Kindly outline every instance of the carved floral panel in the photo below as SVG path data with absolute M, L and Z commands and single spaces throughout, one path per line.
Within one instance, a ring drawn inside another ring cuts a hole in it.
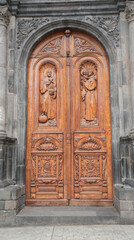
M 82 154 L 78 153 L 80 154 L 75 154 L 74 161 L 74 165 L 75 167 L 74 172 L 75 184 L 84 183 L 92 183 L 90 184 L 98 183 L 102 183 L 106 181 L 106 155 L 104 154 L 98 154 L 92 155 Z
M 50 155 L 52 156 L 39 156 L 38 159 L 38 177 L 41 178 L 56 178 L 57 166 L 57 157 L 54 155 Z
M 100 163 L 99 158 L 98 156 L 92 157 L 94 156 L 81 156 L 81 177 L 100 177 Z
M 62 185 L 63 185 L 63 154 L 54 155 L 42 154 L 44 155 L 39 154 L 35 154 L 33 155 L 32 156 L 32 183 L 45 184 L 49 184 L 49 183 L 53 184 L 56 183 Z

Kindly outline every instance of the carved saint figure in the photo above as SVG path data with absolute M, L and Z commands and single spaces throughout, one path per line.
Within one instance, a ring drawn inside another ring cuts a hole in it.
M 93 68 L 88 67 L 84 66 L 83 67 L 81 70 L 81 94 L 82 102 L 85 103 L 81 106 L 83 106 L 82 112 L 83 118 L 87 121 L 92 121 L 96 119 L 97 109 L 96 92 L 97 83 L 96 82 L 96 74 L 94 72 Z
M 48 120 L 52 120 L 56 118 L 56 98 L 57 94 L 56 83 L 56 77 L 55 70 L 52 68 L 48 68 L 44 70 L 44 77 L 41 81 L 40 87 L 41 97 L 41 115 L 39 117 L 39 121 L 42 123 L 44 123 L 48 121 Z

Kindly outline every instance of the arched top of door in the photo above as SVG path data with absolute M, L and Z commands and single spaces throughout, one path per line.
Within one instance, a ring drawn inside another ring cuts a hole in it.
M 82 21 L 70 20 L 58 20 L 60 21 L 56 21 L 50 22 L 42 26 L 38 29 L 31 35 L 28 38 L 25 42 L 22 47 L 21 53 L 20 54 L 19 63 L 21 66 L 27 64 L 30 56 L 34 49 L 36 49 L 37 44 L 41 44 L 41 43 L 43 39 L 48 37 L 49 36 L 53 33 L 61 32 L 62 31 L 66 31 L 64 30 L 69 29 L 72 31 L 78 31 L 82 33 L 86 34 L 91 37 L 90 38 L 94 39 L 94 42 L 98 42 L 98 45 L 99 43 L 101 49 L 105 49 L 106 52 L 110 63 L 114 63 L 116 58 L 116 54 L 115 47 L 112 41 L 102 32 L 99 29 L 92 25 L 88 23 Z

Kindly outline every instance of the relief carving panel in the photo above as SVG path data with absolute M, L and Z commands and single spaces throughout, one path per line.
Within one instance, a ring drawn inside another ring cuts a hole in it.
M 112 39 L 115 44 L 116 47 L 120 46 L 119 45 L 119 17 L 117 16 L 86 16 L 85 19 L 85 21 L 93 24 L 94 25 L 95 25 L 102 30 L 103 29 L 108 36 Z
M 32 155 L 32 177 L 32 184 L 52 184 L 56 184 L 56 182 L 59 186 L 63 186 L 63 154 L 53 155 L 43 154 L 45 155 L 36 154 L 38 155 L 33 154 L 35 155 Z
M 81 177 L 100 177 L 100 163 L 99 158 L 98 156 L 92 157 L 94 156 L 81 156 Z
M 96 150 L 100 150 L 101 149 L 101 145 L 94 139 L 90 137 L 89 138 L 82 142 L 83 143 L 79 146 L 79 150 L 92 151 Z
M 57 162 L 57 158 L 55 155 L 47 156 L 42 155 L 44 156 L 39 156 L 38 159 L 38 177 L 41 178 L 56 178 Z
M 63 138 L 62 134 L 43 134 L 42 137 L 37 137 L 36 135 L 38 134 L 33 134 L 32 137 L 32 151 L 43 151 L 47 152 L 56 151 L 63 151 Z
M 74 38 L 74 44 L 75 54 L 86 52 L 97 52 L 97 49 L 96 51 L 95 47 L 85 40 L 80 38 Z
M 80 69 L 80 76 L 81 94 L 81 126 L 86 127 L 90 126 L 91 125 L 96 125 L 98 121 L 97 120 L 97 69 L 96 65 L 92 62 L 89 61 L 83 64 L 82 65 Z
M 44 66 L 42 67 L 40 77 L 40 109 L 39 122 L 47 126 L 56 126 L 57 124 L 57 81 L 56 76 L 57 74 L 55 66 L 50 63 L 48 63 Z
M 97 183 L 103 184 L 103 182 L 106 182 L 106 155 L 104 154 L 89 155 L 85 154 L 76 154 L 74 160 L 75 172 L 74 170 L 75 176 L 74 174 L 75 180 L 75 185 L 82 183 L 87 184 L 85 183 L 95 184 L 99 184 Z
M 82 134 L 82 136 L 79 135 L 75 135 L 74 138 L 74 151 L 78 152 L 79 151 L 99 151 L 104 149 L 105 151 L 106 144 L 106 140 L 105 136 L 101 136 L 91 135 L 87 134 L 87 136 Z
M 61 53 L 62 43 L 62 37 L 55 39 L 47 43 L 42 49 L 40 53 Z
M 17 40 L 18 49 L 20 49 L 24 42 L 29 36 L 32 32 L 36 31 L 40 26 L 47 24 L 50 20 L 49 18 L 32 18 L 26 19 L 22 18 L 24 19 L 18 19 Z

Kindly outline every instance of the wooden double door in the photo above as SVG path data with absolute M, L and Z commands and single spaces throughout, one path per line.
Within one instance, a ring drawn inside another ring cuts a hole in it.
M 27 150 L 26 173 L 26 204 L 35 206 L 52 205 L 112 205 L 112 169 L 111 146 L 110 100 L 109 93 L 109 71 L 108 60 L 105 52 L 101 45 L 92 37 L 80 32 L 67 30 L 63 32 L 59 32 L 48 37 L 38 44 L 30 56 L 28 68 L 28 90 L 27 125 Z

